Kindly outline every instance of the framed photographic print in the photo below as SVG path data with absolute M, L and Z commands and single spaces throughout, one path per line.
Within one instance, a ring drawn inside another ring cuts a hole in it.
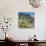
M 34 28 L 34 14 L 35 16 L 34 12 L 18 12 L 18 28 Z

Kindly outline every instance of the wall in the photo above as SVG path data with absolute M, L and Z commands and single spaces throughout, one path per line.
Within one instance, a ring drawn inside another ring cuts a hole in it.
M 44 35 L 45 31 L 45 14 L 46 16 L 45 10 L 46 12 L 45 6 L 43 7 L 35 8 L 31 7 L 28 0 L 0 0 L 0 18 L 5 16 L 8 17 L 12 17 L 13 19 L 12 25 L 10 31 L 7 32 L 11 35 L 9 36 L 12 37 L 15 39 L 16 37 L 16 40 L 26 40 L 30 38 L 28 37 L 32 37 L 35 33 L 37 35 L 37 39 L 42 40 L 46 39 L 45 38 L 45 33 Z M 21 11 L 22 12 L 28 11 L 31 12 L 35 12 L 35 28 L 33 29 L 18 29 L 17 25 L 18 19 L 18 15 L 16 13 Z M 0 35 L 3 35 L 1 33 L 5 34 L 1 31 L 0 30 Z M 0 36 L 0 39 L 4 38 L 3 39 L 5 38 L 1 36 Z

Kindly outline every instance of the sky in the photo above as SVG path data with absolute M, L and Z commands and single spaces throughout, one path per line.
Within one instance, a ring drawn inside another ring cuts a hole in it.
M 18 12 L 18 14 L 23 14 L 33 16 L 36 14 L 33 12 Z

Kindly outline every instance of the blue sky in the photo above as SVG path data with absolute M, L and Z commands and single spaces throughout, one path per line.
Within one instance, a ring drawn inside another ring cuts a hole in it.
M 22 14 L 20 13 L 25 14 L 32 16 L 33 15 L 34 17 L 35 13 L 33 12 L 18 12 L 18 14 Z

